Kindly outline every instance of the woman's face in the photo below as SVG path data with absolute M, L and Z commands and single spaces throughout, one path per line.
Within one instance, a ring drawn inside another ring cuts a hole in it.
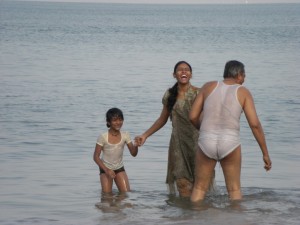
M 178 83 L 185 84 L 189 83 L 192 76 L 192 73 L 189 66 L 185 63 L 181 63 L 183 64 L 179 64 L 177 68 L 175 73 L 173 74 L 174 78 L 176 78 L 178 82 Z

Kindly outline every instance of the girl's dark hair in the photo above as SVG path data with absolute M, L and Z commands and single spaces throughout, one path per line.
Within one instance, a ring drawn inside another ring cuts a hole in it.
M 169 89 L 169 96 L 167 100 L 167 108 L 169 113 L 171 113 L 172 110 L 174 105 L 175 105 L 178 93 L 178 82 L 176 82 L 173 87 Z M 179 65 L 182 64 L 187 64 L 190 69 L 191 73 L 192 72 L 192 68 L 190 64 L 185 61 L 179 61 L 179 63 L 178 61 L 174 67 L 174 71 L 173 73 L 175 74 Z
M 241 73 L 245 73 L 244 64 L 240 62 L 235 60 L 231 60 L 231 61 L 226 62 L 224 70 L 223 78 L 235 78 Z
M 112 120 L 112 119 L 116 117 L 121 119 L 124 120 L 123 114 L 121 110 L 117 108 L 112 108 L 108 110 L 106 114 L 106 120 L 107 124 L 105 125 L 109 128 L 110 127 L 110 123 Z

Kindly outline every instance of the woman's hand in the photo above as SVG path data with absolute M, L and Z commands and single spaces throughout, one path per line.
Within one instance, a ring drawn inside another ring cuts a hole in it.
M 263 160 L 265 164 L 264 169 L 265 167 L 266 172 L 267 171 L 271 170 L 272 166 L 272 163 L 269 156 L 265 156 L 264 155 Z

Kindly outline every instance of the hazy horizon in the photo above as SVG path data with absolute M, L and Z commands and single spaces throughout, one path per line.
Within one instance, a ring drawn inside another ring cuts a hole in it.
M 300 3 L 300 0 L 20 0 L 23 1 L 30 1 L 51 2 L 84 2 L 105 3 L 121 3 L 150 4 L 259 4 L 280 3 Z

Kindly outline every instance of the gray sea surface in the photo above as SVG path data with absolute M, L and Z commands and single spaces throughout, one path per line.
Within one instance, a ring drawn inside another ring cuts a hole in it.
M 31 2 L 0 1 L 0 223 L 4 225 L 27 224 L 84 224 L 88 225 L 147 224 L 211 224 L 251 225 L 280 224 L 300 225 L 300 181 L 299 177 L 300 159 L 300 4 L 194 5 L 159 5 Z M 241 123 L 241 134 L 243 159 L 241 180 L 244 199 L 236 204 L 229 202 L 221 167 L 217 164 L 216 171 L 217 190 L 209 195 L 202 205 L 193 205 L 186 199 L 169 195 L 165 183 L 168 146 L 171 130 L 171 122 L 148 139 L 136 158 L 131 157 L 126 148 L 124 155 L 124 162 L 132 190 L 127 196 L 119 196 L 114 185 L 114 196 L 103 201 L 100 188 L 98 167 L 93 161 L 92 156 L 98 135 L 106 130 L 105 113 L 111 106 L 123 109 L 125 120 L 123 130 L 129 131 L 132 137 L 141 134 L 156 120 L 162 108 L 161 100 L 165 90 L 173 85 L 175 81 L 172 75 L 174 65 L 180 60 L 187 60 L 193 67 L 192 84 L 200 87 L 208 80 L 221 80 L 225 63 L 232 59 L 241 60 L 246 66 L 246 81 L 244 85 L 251 90 L 256 104 L 256 109 L 264 129 L 273 165 L 271 172 L 264 172 L 261 152 L 243 115 Z

